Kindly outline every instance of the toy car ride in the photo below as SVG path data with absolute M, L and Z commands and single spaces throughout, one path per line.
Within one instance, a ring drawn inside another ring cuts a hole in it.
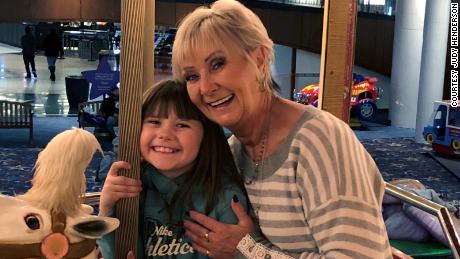
M 460 154 L 460 107 L 453 107 L 450 105 L 450 101 L 436 101 L 434 104 L 434 109 L 429 121 L 430 125 L 424 127 L 423 135 L 425 140 L 432 145 L 434 151 L 451 155 Z
M 377 87 L 375 84 L 379 80 L 374 77 L 363 76 L 358 74 L 353 73 L 353 83 L 350 102 L 352 115 L 353 113 L 362 120 L 371 120 L 375 116 L 377 109 L 376 102 L 379 98 L 382 92 L 382 89 Z M 307 105 L 312 105 L 317 107 L 318 101 L 319 88 L 319 84 L 313 84 L 304 87 L 300 92 L 295 94 L 295 98 L 297 102 Z

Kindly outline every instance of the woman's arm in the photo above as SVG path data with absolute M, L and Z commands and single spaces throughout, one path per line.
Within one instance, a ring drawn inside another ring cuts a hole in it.
M 248 206 L 248 202 L 245 194 L 240 190 L 225 190 L 222 201 L 218 204 L 217 213 L 217 219 L 214 219 L 198 212 L 194 211 L 189 212 L 192 220 L 184 220 L 184 226 L 186 229 L 186 235 L 191 239 L 193 248 L 201 254 L 206 255 L 208 250 L 212 258 L 233 258 L 237 244 L 246 233 L 251 232 L 254 227 L 252 220 L 246 213 Z M 209 234 L 206 240 L 206 234 Z
M 209 255 L 213 258 L 267 258 L 266 255 L 270 255 L 271 258 L 284 259 L 290 259 L 298 257 L 298 254 L 283 254 L 280 249 L 268 241 L 262 234 L 259 227 L 254 225 L 253 220 L 247 213 L 246 199 L 232 199 L 231 204 L 219 220 L 223 222 L 211 218 L 195 211 L 190 211 L 190 216 L 194 221 L 185 221 L 186 235 L 192 240 L 194 249 L 202 254 L 206 255 L 206 251 L 209 251 Z M 259 254 L 262 250 L 265 255 L 262 257 L 253 257 Z M 248 239 L 254 244 L 249 247 Z M 204 236 L 208 232 L 208 241 Z
M 330 114 L 324 112 L 317 120 L 313 120 L 303 127 L 298 136 L 299 144 L 299 163 L 297 167 L 297 188 L 302 198 L 302 206 L 305 212 L 310 232 L 317 246 L 317 255 L 302 255 L 301 258 L 341 258 L 345 257 L 358 258 L 391 258 L 391 252 L 385 227 L 381 212 L 381 206 L 384 190 L 384 183 L 376 164 L 347 125 Z

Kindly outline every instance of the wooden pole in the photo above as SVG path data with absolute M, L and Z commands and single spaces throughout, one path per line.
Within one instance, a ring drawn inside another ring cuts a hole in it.
M 328 111 L 344 121 L 348 123 L 350 112 L 350 97 L 352 82 L 352 75 L 355 45 L 356 23 L 357 8 L 356 7 L 356 0 L 325 0 L 324 11 L 322 49 L 320 75 L 320 88 L 318 108 Z
M 153 44 L 154 18 L 153 14 L 155 9 L 154 0 L 122 0 L 121 9 L 121 29 L 122 33 L 121 40 L 120 103 L 119 132 L 120 143 L 119 154 L 119 159 L 131 163 L 131 170 L 121 172 L 121 174 L 136 179 L 140 179 L 140 163 L 141 159 L 139 147 L 139 137 L 141 126 L 141 114 L 142 96 L 143 92 L 153 81 Z M 116 206 L 116 215 L 120 222 L 120 226 L 116 232 L 116 259 L 126 258 L 127 253 L 131 250 L 137 253 L 142 253 L 142 251 L 136 251 L 137 246 L 138 228 L 138 218 L 139 198 L 122 199 Z
M 290 96 L 290 100 L 294 100 L 294 93 L 296 89 L 296 73 L 297 69 L 296 68 L 296 64 L 297 48 L 293 47 L 291 53 L 291 78 L 290 85 L 291 83 Z

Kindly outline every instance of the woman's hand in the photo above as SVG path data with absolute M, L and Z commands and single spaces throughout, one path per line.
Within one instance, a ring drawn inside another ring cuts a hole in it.
M 204 255 L 214 258 L 234 258 L 234 254 L 237 246 L 240 241 L 245 235 L 254 231 L 254 225 L 251 218 L 246 213 L 244 209 L 239 202 L 232 201 L 232 209 L 238 219 L 238 224 L 236 225 L 221 223 L 200 213 L 194 211 L 190 211 L 190 216 L 195 222 L 185 220 L 184 225 L 186 229 L 185 235 L 191 239 L 194 250 Z
M 130 164 L 126 162 L 122 161 L 117 162 L 113 163 L 108 173 L 101 193 L 100 202 L 100 215 L 105 216 L 115 206 L 116 202 L 122 198 L 127 198 L 134 197 L 138 196 L 142 189 L 142 183 L 140 180 L 134 179 L 127 177 L 118 175 L 118 171 L 122 169 L 130 170 Z
M 406 254 L 405 254 L 401 251 L 393 247 L 391 247 L 393 259 L 412 259 L 414 258 L 410 256 Z

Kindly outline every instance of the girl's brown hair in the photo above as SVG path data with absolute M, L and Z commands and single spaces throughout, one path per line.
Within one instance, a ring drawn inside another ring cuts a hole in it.
M 185 82 L 173 80 L 165 80 L 158 83 L 147 91 L 144 95 L 142 110 L 142 120 L 150 116 L 164 118 L 168 117 L 169 113 L 174 112 L 178 118 L 190 120 L 198 120 L 202 125 L 204 130 L 203 139 L 201 143 L 199 152 L 195 160 L 195 165 L 186 175 L 185 181 L 173 199 L 172 209 L 177 204 L 184 202 L 191 205 L 191 198 L 192 190 L 198 187 L 204 194 L 207 200 L 206 207 L 206 213 L 209 213 L 216 204 L 219 193 L 222 189 L 223 185 L 223 181 L 231 181 L 244 192 L 244 187 L 241 179 L 239 175 L 231 152 L 223 131 L 222 127 L 208 119 L 191 101 L 187 92 Z

